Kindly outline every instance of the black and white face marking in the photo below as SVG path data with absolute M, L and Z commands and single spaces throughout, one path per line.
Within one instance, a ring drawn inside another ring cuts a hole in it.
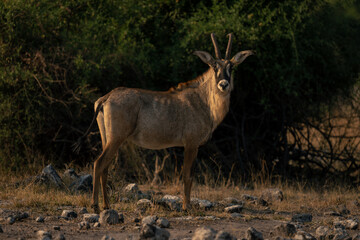
M 228 92 L 230 88 L 231 70 L 231 63 L 230 63 L 227 61 L 217 61 L 214 67 L 213 68 L 215 72 L 217 85 L 218 89 L 222 92 Z

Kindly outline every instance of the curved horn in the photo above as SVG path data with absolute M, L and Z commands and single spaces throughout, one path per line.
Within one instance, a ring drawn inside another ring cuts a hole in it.
M 228 44 L 226 51 L 225 60 L 229 60 L 231 52 L 232 42 L 233 34 L 231 33 L 228 34 L 229 39 Z
M 214 33 L 211 33 L 211 37 L 215 50 L 215 54 L 217 59 L 221 59 L 221 54 L 219 50 L 218 45 L 216 40 L 215 35 Z

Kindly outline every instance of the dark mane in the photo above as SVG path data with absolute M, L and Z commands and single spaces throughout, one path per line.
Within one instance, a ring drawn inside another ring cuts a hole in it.
M 175 87 L 171 87 L 168 91 L 168 92 L 173 93 L 179 92 L 185 90 L 183 89 L 192 88 L 197 88 L 204 80 L 204 75 L 207 74 L 210 69 L 204 73 L 201 75 L 200 75 L 194 79 L 189 81 L 180 83 L 176 86 Z

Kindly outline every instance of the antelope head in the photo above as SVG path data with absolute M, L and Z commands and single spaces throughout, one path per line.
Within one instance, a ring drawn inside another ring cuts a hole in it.
M 215 50 L 215 54 L 216 58 L 214 59 L 208 52 L 202 51 L 195 51 L 194 54 L 198 56 L 203 62 L 207 64 L 212 68 L 214 72 L 214 76 L 218 90 L 222 93 L 226 94 L 230 92 L 233 88 L 232 84 L 231 77 L 232 68 L 243 62 L 247 57 L 254 54 L 254 52 L 250 50 L 242 51 L 236 54 L 230 59 L 231 50 L 233 37 L 232 33 L 228 34 L 229 39 L 226 51 L 225 57 L 223 60 L 214 34 L 215 33 L 211 33 L 211 37 Z

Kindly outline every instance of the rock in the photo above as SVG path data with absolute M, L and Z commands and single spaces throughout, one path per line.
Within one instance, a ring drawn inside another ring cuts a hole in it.
M 291 221 L 296 222 L 302 222 L 300 223 L 311 222 L 312 220 L 312 215 L 310 214 L 297 214 L 293 216 Z
M 89 222 L 85 221 L 83 221 L 78 224 L 80 230 L 86 230 L 90 229 L 90 226 Z
M 242 210 L 243 209 L 243 205 L 235 205 L 227 207 L 223 210 L 225 210 L 225 212 L 230 213 L 236 213 L 234 212 L 240 213 Z
M 152 196 L 151 191 L 147 191 L 147 193 L 144 193 L 140 191 L 138 191 L 138 193 L 133 195 L 134 198 L 137 199 L 146 199 L 151 200 L 152 198 Z
M 42 183 L 49 183 L 49 182 L 57 187 L 62 187 L 63 185 L 63 184 L 62 180 L 54 168 L 53 168 L 51 164 L 50 164 L 43 169 L 41 174 L 39 178 L 39 182 Z
M 140 239 L 149 239 L 164 240 L 168 240 L 170 236 L 170 234 L 167 230 L 159 228 L 159 227 L 148 224 L 144 224 L 141 229 L 140 234 Z
M 315 235 L 317 239 L 321 240 L 325 240 L 330 230 L 328 227 L 324 226 L 321 226 L 317 228 L 315 232 Z
M 235 240 L 237 239 L 230 234 L 230 233 L 224 231 L 220 231 L 216 234 L 215 239 L 216 240 Z
M 166 195 L 162 197 L 162 200 L 166 201 L 175 202 L 181 202 L 182 200 L 180 197 L 172 195 Z
M 259 199 L 257 197 L 246 194 L 242 194 L 241 197 L 243 200 L 250 201 L 256 201 Z
M 93 186 L 92 185 L 93 180 L 92 175 L 88 174 L 81 176 L 71 183 L 69 187 L 70 189 L 76 192 L 88 192 L 92 191 Z
M 276 188 L 269 188 L 264 190 L 261 195 L 261 198 L 268 202 L 277 201 L 282 201 L 283 199 L 283 194 L 281 190 Z
M 294 237 L 294 239 L 299 240 L 316 240 L 316 238 L 309 233 L 302 231 L 300 231 L 296 233 Z
M 97 228 L 101 227 L 101 224 L 99 222 L 95 222 L 93 226 L 93 227 Z
M 119 223 L 124 223 L 124 216 L 121 212 L 119 215 L 118 213 L 119 219 Z
M 181 205 L 182 199 L 180 197 L 171 195 L 164 195 L 159 202 L 159 204 L 160 204 L 169 208 L 171 209 L 169 210 L 181 211 Z
M 8 224 L 13 225 L 11 224 L 15 223 L 15 218 L 11 216 L 7 217 L 5 219 Z
M 60 230 L 60 226 L 53 226 L 53 229 L 59 231 Z
M 206 227 L 201 227 L 196 229 L 194 234 L 192 238 L 192 240 L 211 240 L 215 239 L 217 232 L 213 229 L 210 227 L 208 227 L 204 226 Z
M 269 205 L 267 201 L 262 198 L 260 198 L 257 200 L 256 201 L 255 203 L 258 205 L 263 206 L 268 206 Z
M 334 221 L 333 224 L 335 229 L 338 228 L 345 229 L 345 225 L 341 222 L 343 221 Z
M 55 240 L 65 240 L 66 239 L 64 235 L 60 233 L 60 234 L 55 237 Z
M 43 218 L 45 217 L 40 216 L 35 219 L 36 222 L 40 222 L 43 223 L 45 219 Z
M 4 232 L 1 225 L 0 226 L 0 233 L 3 233 Z
M 191 216 L 182 216 L 180 217 L 174 217 L 173 219 L 176 221 L 189 221 L 195 219 Z
M 274 233 L 280 236 L 285 237 L 292 237 L 294 236 L 296 232 L 296 228 L 293 224 L 289 223 L 285 223 L 283 224 L 282 224 L 275 226 L 274 231 Z
M 29 214 L 26 212 L 22 212 L 24 213 L 18 213 L 14 216 L 15 220 L 19 221 L 20 220 L 25 219 L 29 217 Z
M 221 202 L 220 200 L 220 203 L 226 206 L 237 205 L 244 205 L 244 202 L 236 198 L 230 197 L 226 197 L 228 198 L 224 198 Z
M 340 216 L 342 215 L 338 213 L 333 211 L 328 211 L 330 212 L 326 212 L 325 211 L 324 216 Z
M 196 219 L 194 220 L 204 220 L 211 221 L 217 220 L 221 219 L 214 216 L 199 216 L 194 218 Z
M 37 236 L 39 240 L 41 239 L 42 240 L 48 240 L 52 239 L 52 237 L 51 233 L 50 233 L 46 231 L 41 230 L 37 231 Z
M 90 223 L 94 223 L 99 221 L 99 216 L 100 218 L 99 214 L 95 214 L 87 213 L 88 214 L 83 214 L 83 221 L 86 221 Z
M 62 215 L 61 213 L 61 217 L 68 218 L 77 218 L 77 213 L 75 211 L 71 210 L 63 210 Z
M 156 225 L 160 227 L 161 228 L 169 228 L 170 226 L 170 222 L 166 219 L 162 217 L 158 218 L 156 221 Z
M 107 235 L 105 235 L 100 239 L 103 240 L 116 240 L 114 238 Z
M 133 183 L 129 184 L 125 187 L 123 191 L 127 194 L 128 193 L 137 194 L 139 190 L 138 185 L 136 183 Z
M 196 206 L 197 206 L 202 209 L 207 210 L 211 209 L 214 205 L 213 203 L 207 200 L 198 199 L 196 198 L 192 198 L 191 200 L 191 204 L 192 204 Z
M 360 233 L 356 233 L 358 234 L 353 235 L 352 240 L 360 240 Z
M 256 228 L 250 227 L 249 227 L 246 232 L 246 234 L 245 238 L 248 240 L 263 240 L 264 238 L 263 239 L 263 234 L 255 229 Z
M 351 219 L 346 219 L 348 220 L 339 221 L 335 221 L 334 223 L 334 227 L 337 228 L 341 228 L 346 229 L 355 230 L 357 229 L 359 224 L 357 220 Z
M 242 214 L 238 213 L 234 212 L 236 213 L 231 213 L 231 217 L 234 218 L 243 218 L 244 216 Z
M 99 222 L 104 225 L 106 224 L 110 224 L 110 225 L 114 224 L 118 224 L 120 222 L 119 217 L 119 215 L 117 211 L 113 210 L 105 210 L 100 213 L 100 215 Z
M 129 199 L 151 199 L 151 196 L 149 194 L 143 193 L 139 190 L 138 185 L 135 183 L 131 183 L 133 184 L 128 184 L 123 190 L 125 197 Z
M 151 201 L 147 199 L 141 199 L 137 201 L 137 208 L 140 209 L 145 209 L 149 208 L 153 205 Z
M 335 228 L 329 235 L 328 233 L 329 239 L 336 240 L 348 240 L 348 239 L 350 240 L 350 236 L 349 235 L 346 231 L 346 230 L 339 228 Z
M 153 216 L 147 216 L 143 218 L 141 222 L 143 226 L 145 224 L 153 225 L 155 224 L 158 218 L 156 215 L 151 215 Z
M 72 168 L 68 168 L 70 169 L 66 169 L 63 175 L 64 178 L 67 178 L 73 180 L 77 180 L 79 177 L 76 173 L 74 169 Z
M 88 213 L 87 209 L 88 208 L 84 207 L 79 210 L 79 214 L 84 214 Z

